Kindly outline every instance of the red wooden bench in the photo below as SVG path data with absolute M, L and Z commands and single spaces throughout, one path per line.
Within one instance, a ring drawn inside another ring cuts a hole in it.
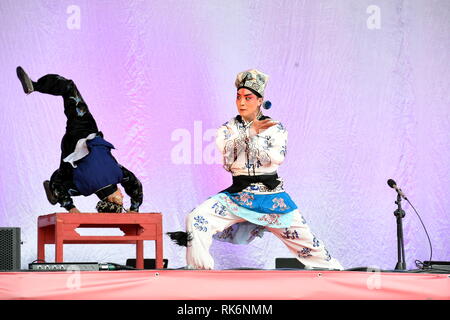
M 136 269 L 144 269 L 144 250 L 143 241 L 148 240 L 155 240 L 156 266 L 157 270 L 163 268 L 162 213 L 55 213 L 38 217 L 38 262 L 45 261 L 45 244 L 55 244 L 55 263 L 63 263 L 63 244 L 136 244 Z M 82 236 L 76 232 L 76 228 L 118 228 L 125 234 L 120 236 Z

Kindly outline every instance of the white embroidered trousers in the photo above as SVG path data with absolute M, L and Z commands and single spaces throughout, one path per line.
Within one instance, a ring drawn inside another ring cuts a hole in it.
M 186 218 L 186 231 L 191 234 L 192 239 L 188 244 L 186 255 L 187 267 L 191 269 L 214 269 L 214 260 L 209 251 L 211 245 L 213 240 L 213 235 L 226 229 L 234 224 L 246 221 L 246 220 L 229 212 L 224 215 L 217 214 L 213 207 L 216 200 L 211 197 L 193 210 Z M 290 228 L 278 228 L 264 227 L 283 242 L 299 261 L 307 267 L 313 267 L 343 270 L 342 265 L 334 258 L 330 256 L 323 243 L 313 234 L 298 210 L 296 208 Z

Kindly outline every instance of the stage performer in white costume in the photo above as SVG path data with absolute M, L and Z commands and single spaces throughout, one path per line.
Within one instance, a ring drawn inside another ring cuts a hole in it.
M 254 69 L 238 73 L 235 83 L 237 89 L 236 104 L 239 114 L 221 126 L 217 132 L 216 143 L 223 155 L 224 168 L 232 174 L 233 180 L 232 186 L 211 197 L 193 210 L 186 218 L 186 232 L 169 232 L 168 234 L 178 245 L 187 245 L 187 269 L 214 269 L 214 261 L 209 251 L 213 238 L 237 244 L 247 244 L 257 237 L 261 237 L 264 231 L 270 231 L 282 241 L 303 265 L 315 268 L 344 269 L 336 259 L 332 258 L 322 242 L 311 231 L 294 202 L 284 190 L 283 181 L 277 174 L 277 169 L 285 159 L 288 133 L 286 129 L 281 123 L 263 115 L 261 110 L 264 100 L 264 92 L 269 76 Z

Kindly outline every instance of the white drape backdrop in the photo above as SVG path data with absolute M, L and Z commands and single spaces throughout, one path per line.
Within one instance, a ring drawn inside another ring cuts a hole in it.
M 450 2 L 421 0 L 281 1 L 100 1 L 1 0 L 0 5 L 0 98 L 1 141 L 0 164 L 0 226 L 22 227 L 22 266 L 36 259 L 36 222 L 38 216 L 63 210 L 47 202 L 41 185 L 59 164 L 59 145 L 66 125 L 61 98 L 39 94 L 24 95 L 15 73 L 16 65 L 22 65 L 34 80 L 47 73 L 57 73 L 75 81 L 107 139 L 115 145 L 115 157 L 140 178 L 144 187 L 144 203 L 140 212 L 163 212 L 165 232 L 183 229 L 185 216 L 192 208 L 231 183 L 231 178 L 218 163 L 213 148 L 213 130 L 236 114 L 234 80 L 237 72 L 256 67 L 271 76 L 265 95 L 274 105 L 266 114 L 282 122 L 289 131 L 288 155 L 279 173 L 285 180 L 285 186 L 315 232 L 345 267 L 370 266 L 392 269 L 396 262 L 395 192 L 386 185 L 387 178 L 394 178 L 420 212 L 433 244 L 433 260 L 450 260 L 450 201 L 448 195 L 450 187 L 450 63 Z M 215 243 L 211 249 L 218 268 L 252 267 L 274 268 L 274 258 L 292 256 L 271 233 L 247 246 Z M 93 261 L 122 263 L 135 255 L 132 245 L 68 245 L 65 254 L 66 261 Z M 404 234 L 408 268 L 415 268 L 414 260 L 428 260 L 430 251 L 419 219 L 405 202 Z M 164 251 L 170 267 L 183 267 L 185 251 L 165 238 Z M 97 200 L 94 196 L 74 200 L 81 211 L 93 212 Z M 146 243 L 146 258 L 153 258 L 153 246 Z M 53 251 L 49 249 L 48 260 L 53 261 Z

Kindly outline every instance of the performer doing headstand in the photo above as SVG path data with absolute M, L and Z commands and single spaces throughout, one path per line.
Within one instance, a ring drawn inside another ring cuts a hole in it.
M 101 212 L 122 212 L 123 206 L 123 195 L 117 186 L 119 182 L 131 199 L 131 205 L 129 211 L 137 212 L 143 200 L 142 185 L 133 173 L 118 163 L 110 152 L 115 146 L 103 139 L 103 134 L 99 131 L 96 123 L 74 82 L 56 74 L 48 74 L 42 77 L 36 82 L 32 81 L 20 65 L 16 71 L 25 93 L 29 94 L 34 91 L 63 97 L 64 105 L 64 112 L 67 118 L 66 131 L 61 143 L 61 158 L 59 168 L 54 172 L 49 180 L 44 181 L 44 186 L 48 200 L 53 205 L 57 203 L 73 214 L 80 211 L 75 207 L 71 196 L 88 196 L 95 193 L 101 200 L 97 205 L 97 210 Z
M 187 268 L 196 269 L 214 269 L 214 261 L 209 251 L 213 238 L 237 244 L 247 244 L 266 230 L 270 231 L 282 241 L 302 264 L 308 267 L 335 269 L 343 269 L 340 263 L 329 254 L 322 241 L 313 234 L 291 198 L 284 190 L 282 179 L 278 177 L 277 170 L 285 158 L 288 133 L 281 123 L 261 114 L 261 107 L 268 76 L 255 69 L 238 73 L 235 83 L 237 90 L 236 104 L 239 114 L 223 125 L 217 130 L 216 144 L 223 154 L 224 168 L 233 174 L 233 185 L 208 199 L 193 210 L 186 218 L 186 232 L 169 232 L 168 235 L 178 244 L 187 246 Z

